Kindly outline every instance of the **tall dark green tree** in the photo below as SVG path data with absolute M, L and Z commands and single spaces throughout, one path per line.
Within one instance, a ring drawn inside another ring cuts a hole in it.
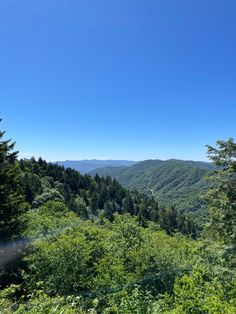
M 10 140 L 4 140 L 5 131 L 0 131 L 0 240 L 1 242 L 11 238 L 12 236 L 17 234 L 18 226 L 17 218 L 20 213 L 21 204 L 23 200 L 21 195 L 19 194 L 19 190 L 20 172 L 17 160 L 17 153 L 19 152 L 14 151 L 14 147 L 15 143 Z
M 98 198 L 98 194 L 97 193 L 93 193 L 93 194 L 90 201 L 90 210 L 93 215 L 97 215 L 98 213 L 98 200 L 99 202 Z
M 122 207 L 123 212 L 128 213 L 130 213 L 132 216 L 134 213 L 134 206 L 132 198 L 129 194 L 128 192 L 127 195 L 124 199 L 123 202 L 123 207 L 122 205 L 123 209 Z
M 209 190 L 206 197 L 208 203 L 209 219 L 209 230 L 215 239 L 219 239 L 228 244 L 236 244 L 236 144 L 232 138 L 227 141 L 217 141 L 217 148 L 207 146 L 208 150 L 208 156 L 218 168 L 214 172 L 209 178 L 213 186 Z
M 115 202 L 106 201 L 104 207 L 104 213 L 105 217 L 111 221 L 112 221 L 114 212 L 116 211 L 116 207 L 114 203 Z

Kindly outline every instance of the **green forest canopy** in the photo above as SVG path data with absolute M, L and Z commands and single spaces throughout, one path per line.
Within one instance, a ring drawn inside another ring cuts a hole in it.
M 192 213 L 194 217 L 199 216 L 201 219 L 206 213 L 206 207 L 201 195 L 209 186 L 209 182 L 205 180 L 205 177 L 210 174 L 214 167 L 211 163 L 204 162 L 188 161 L 171 159 L 166 161 L 160 160 L 147 160 L 128 167 L 107 167 L 91 171 L 90 174 L 94 176 L 97 172 L 100 176 L 106 176 L 108 175 L 115 179 L 125 187 L 131 190 L 137 190 L 150 196 L 155 198 L 160 204 L 164 204 L 170 206 L 176 206 L 177 209 L 191 214 Z
M 212 161 L 219 167 L 210 178 L 211 183 L 206 196 L 208 207 L 208 222 L 201 231 L 192 220 L 179 212 L 173 207 L 162 207 L 154 199 L 142 194 L 126 190 L 115 180 L 110 178 L 83 176 L 74 170 L 51 164 L 41 159 L 22 160 L 18 161 L 13 142 L 4 139 L 4 133 L 0 132 L 0 162 L 1 266 L 0 276 L 1 280 L 0 305 L 1 313 L 157 313 L 236 313 L 235 251 L 236 169 L 236 145 L 233 140 L 218 141 L 216 148 L 208 146 L 208 154 Z

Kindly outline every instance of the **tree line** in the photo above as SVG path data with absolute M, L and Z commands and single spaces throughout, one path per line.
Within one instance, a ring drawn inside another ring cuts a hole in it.
M 4 139 L 4 132 L 0 132 L 0 239 L 1 243 L 0 258 L 0 313 L 55 313 L 80 314 L 97 313 L 113 314 L 204 313 L 236 313 L 236 303 L 235 244 L 236 238 L 236 144 L 232 139 L 217 142 L 217 147 L 207 146 L 207 152 L 209 157 L 217 167 L 208 179 L 210 183 L 205 198 L 208 208 L 207 221 L 202 230 L 189 218 L 173 207 L 161 207 L 154 199 L 140 193 L 125 189 L 114 179 L 106 177 L 82 175 L 75 170 L 47 162 L 42 159 L 18 160 L 13 141 Z

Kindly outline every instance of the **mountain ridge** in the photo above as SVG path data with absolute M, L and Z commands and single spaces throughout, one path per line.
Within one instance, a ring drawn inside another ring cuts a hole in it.
M 107 167 L 117 167 L 122 166 L 127 167 L 135 164 L 139 162 L 135 161 L 127 160 L 114 160 L 110 159 L 104 160 L 94 159 L 88 160 L 90 159 L 86 159 L 82 160 L 73 160 L 57 161 L 53 163 L 56 164 L 61 165 L 67 168 L 71 168 L 76 170 L 83 174 L 87 173 L 96 169 Z
M 149 159 L 127 167 L 108 167 L 94 170 L 88 174 L 94 175 L 97 173 L 101 176 L 110 176 L 114 178 L 125 187 L 132 190 L 137 190 L 150 196 L 154 196 L 157 201 L 166 205 L 175 206 L 180 210 L 199 213 L 205 211 L 205 206 L 202 199 L 202 195 L 209 184 L 204 178 L 206 176 L 214 169 L 213 165 L 210 163 L 202 161 L 181 160 L 177 159 L 161 160 L 153 160 Z

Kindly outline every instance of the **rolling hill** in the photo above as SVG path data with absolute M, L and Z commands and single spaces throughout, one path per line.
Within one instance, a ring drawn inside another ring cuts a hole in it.
M 213 168 L 212 164 L 205 162 L 187 161 L 171 159 L 166 161 L 158 160 L 147 160 L 128 167 L 108 167 L 94 170 L 89 174 L 94 175 L 97 173 L 102 176 L 110 176 L 118 180 L 125 187 L 132 190 L 136 189 L 140 192 L 151 195 L 161 204 L 172 206 L 176 206 L 177 209 L 189 212 L 198 212 L 198 214 L 204 212 L 205 206 L 202 199 L 202 195 L 205 189 L 209 184 L 204 178 Z
M 82 174 L 84 174 L 94 170 L 94 169 L 98 169 L 106 167 L 118 167 L 122 166 L 125 167 L 133 165 L 137 163 L 138 162 L 133 161 L 123 160 L 98 160 L 94 159 L 92 160 L 72 160 L 60 161 L 54 162 L 57 164 L 65 167 L 66 168 L 70 168 L 74 169 L 78 171 Z

